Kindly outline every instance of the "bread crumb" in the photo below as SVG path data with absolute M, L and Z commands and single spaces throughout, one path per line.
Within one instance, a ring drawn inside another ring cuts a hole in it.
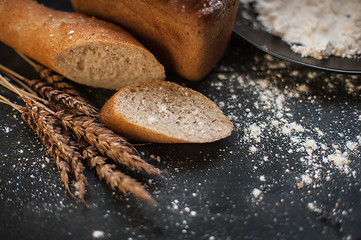
M 224 74 L 218 74 L 217 76 L 219 80 L 226 80 L 227 78 L 228 77 Z

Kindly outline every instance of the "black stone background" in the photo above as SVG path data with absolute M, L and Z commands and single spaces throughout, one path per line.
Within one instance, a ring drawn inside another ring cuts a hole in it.
M 307 167 L 299 163 L 300 153 L 287 151 L 290 144 L 287 139 L 268 134 L 258 153 L 249 154 L 249 144 L 243 140 L 248 120 L 248 108 L 254 115 L 261 114 L 267 117 L 268 113 L 254 107 L 252 103 L 257 101 L 256 96 L 251 90 L 242 87 L 232 76 L 236 75 L 251 79 L 265 78 L 281 89 L 294 89 L 300 85 L 306 85 L 310 90 L 297 98 L 289 99 L 288 105 L 296 120 L 309 129 L 317 125 L 326 135 L 326 142 L 337 142 L 342 137 L 354 140 L 360 133 L 360 121 L 357 117 L 361 110 L 361 101 L 358 88 L 361 84 L 361 77 L 320 71 L 270 58 L 234 34 L 225 55 L 216 68 L 202 81 L 193 83 L 185 81 L 168 72 L 168 79 L 200 91 L 217 103 L 225 103 L 221 108 L 235 124 L 235 130 L 229 138 L 210 144 L 135 144 L 136 148 L 145 160 L 166 171 L 167 180 L 142 174 L 129 173 L 146 185 L 147 189 L 160 205 L 152 207 L 132 197 L 113 192 L 105 183 L 99 182 L 93 170 L 85 170 L 92 189 L 87 190 L 86 201 L 94 207 L 87 207 L 69 196 L 64 190 L 54 163 L 37 137 L 22 121 L 19 114 L 6 105 L 0 105 L 0 239 L 92 239 L 93 230 L 104 231 L 104 239 L 361 239 L 361 190 L 359 177 L 361 173 L 359 147 L 349 154 L 350 167 L 356 174 L 356 178 L 343 174 L 337 169 L 330 169 L 333 173 L 331 181 L 319 180 L 320 186 L 306 185 L 299 190 L 296 178 L 302 175 Z M 7 66 L 29 78 L 38 76 L 12 50 L 0 44 L 0 63 Z M 114 92 L 109 90 L 97 89 L 76 85 L 79 90 L 99 108 Z M 65 10 L 71 9 L 70 2 L 46 1 L 46 5 Z M 20 99 L 0 87 L 0 93 L 16 103 L 21 103 Z M 262 186 L 262 199 L 253 199 L 252 190 Z M 347 90 L 349 77 L 357 90 L 351 92 Z M 258 182 L 260 174 L 268 177 L 265 183 Z M 267 68 L 270 62 L 282 65 L 271 69 Z M 269 160 L 260 166 L 264 155 L 269 156 Z M 317 210 L 309 208 L 309 202 L 317 206 Z M 295 69 L 300 72 L 297 76 L 292 75 Z M 317 78 L 309 78 L 310 74 L 315 74 Z M 327 168 L 326 164 L 321 164 L 321 168 Z M 286 173 L 286 169 L 292 169 L 291 173 Z M 227 79 L 222 81 L 219 74 Z M 153 156 L 160 158 L 159 163 Z

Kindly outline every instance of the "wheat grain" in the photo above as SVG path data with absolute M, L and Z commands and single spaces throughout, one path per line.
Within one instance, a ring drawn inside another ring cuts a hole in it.
M 87 180 L 83 173 L 84 167 L 81 161 L 83 156 L 78 152 L 77 148 L 71 145 L 71 140 L 69 134 L 63 134 L 59 123 L 57 119 L 52 116 L 49 112 L 37 103 L 23 96 L 24 103 L 25 102 L 27 107 L 27 111 L 24 110 L 23 119 L 28 121 L 28 123 L 32 128 L 43 140 L 47 145 L 51 147 L 53 154 L 66 161 L 70 166 L 76 182 L 75 186 L 77 190 L 77 195 L 80 200 L 84 200 L 85 188 L 88 184 Z
M 71 95 L 62 91 L 47 83 L 43 81 L 35 79 L 31 80 L 20 75 L 0 64 L 0 70 L 17 81 L 17 82 L 21 81 L 27 85 L 33 90 L 38 93 L 41 97 L 46 99 L 49 101 L 57 102 L 62 104 L 67 107 L 72 109 L 76 109 L 88 116 L 93 116 L 97 115 L 97 109 L 93 106 L 83 98 L 78 95 Z
M 99 155 L 98 151 L 92 146 L 84 147 L 82 152 L 84 157 L 87 161 L 90 168 L 95 168 L 99 179 L 103 180 L 110 185 L 113 190 L 117 188 L 119 190 L 126 195 L 128 191 L 129 192 L 141 199 L 153 205 L 156 205 L 156 203 L 149 193 L 145 190 L 143 185 L 138 182 L 134 179 L 123 173 L 118 170 L 116 170 L 117 166 L 113 164 L 110 164 L 105 161 L 108 159 L 103 156 Z
M 84 167 L 81 160 L 86 159 L 90 168 L 95 168 L 99 178 L 104 180 L 113 189 L 119 189 L 123 194 L 131 193 L 135 196 L 153 205 L 157 204 L 150 195 L 139 182 L 118 170 L 116 165 L 108 163 L 105 156 L 124 166 L 151 174 L 162 176 L 162 172 L 157 168 L 146 162 L 133 152 L 132 145 L 124 139 L 90 117 L 82 114 L 79 110 L 68 107 L 58 101 L 46 101 L 42 99 L 44 103 L 51 107 L 53 111 L 48 108 L 44 105 L 36 101 L 35 96 L 12 85 L 4 78 L 0 76 L 0 84 L 21 96 L 27 107 L 22 107 L 12 103 L 4 98 L 0 94 L 0 102 L 6 103 L 19 111 L 23 119 L 34 131 L 41 139 L 44 145 L 48 147 L 49 153 L 53 156 L 61 178 L 65 188 L 71 196 L 75 196 L 71 193 L 69 186 L 69 173 L 72 172 L 76 182 L 74 185 L 77 197 L 84 202 L 85 189 L 88 183 L 84 174 L 83 175 Z M 28 80 L 33 88 L 43 96 L 52 99 L 58 94 L 55 91 L 37 80 Z M 12 77 L 17 78 L 14 74 L 11 74 Z M 39 86 L 34 87 L 34 84 Z
M 104 126 L 103 124 L 95 122 L 93 119 L 86 116 L 75 116 L 61 112 L 58 112 L 54 115 L 57 116 L 65 128 L 71 129 L 79 139 L 83 138 L 89 144 L 93 146 L 102 154 L 107 156 L 111 159 L 118 163 L 133 169 L 133 168 L 147 173 L 161 176 L 161 171 L 157 168 L 150 164 L 146 162 L 134 153 L 132 147 L 126 140 Z
M 65 93 L 76 96 L 81 96 L 81 94 L 76 90 L 75 89 L 73 85 L 67 82 L 63 81 L 64 77 L 60 75 L 55 73 L 53 70 L 46 68 L 45 67 L 41 65 L 36 63 L 29 58 L 27 56 L 20 52 L 16 51 L 20 57 L 21 57 L 29 64 L 33 67 L 35 71 L 39 73 L 41 79 L 52 85 Z
M 64 159 L 60 157 L 58 153 L 57 144 L 53 145 L 51 140 L 50 142 L 49 140 L 46 133 L 45 135 L 42 131 L 38 131 L 41 129 L 36 130 L 36 124 L 32 121 L 32 117 L 30 117 L 31 113 L 27 107 L 24 107 L 14 104 L 7 99 L 0 95 L 0 102 L 4 103 L 8 105 L 9 105 L 15 109 L 20 112 L 22 118 L 26 124 L 30 126 L 42 141 L 44 145 L 44 146 L 48 147 L 48 151 L 53 157 L 58 170 L 60 173 L 60 178 L 62 181 L 67 192 L 72 196 L 74 196 L 73 195 L 70 190 L 69 185 L 69 177 L 70 169 L 68 164 Z

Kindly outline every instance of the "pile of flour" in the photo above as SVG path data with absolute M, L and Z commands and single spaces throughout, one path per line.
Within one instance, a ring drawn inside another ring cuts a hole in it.
M 254 2 L 256 10 L 259 14 L 258 19 L 267 29 L 271 33 L 280 37 L 286 42 L 291 45 L 291 49 L 304 57 L 309 56 L 319 59 L 327 58 L 331 55 L 347 58 L 357 57 L 361 55 L 361 0 L 316 0 L 241 0 L 241 2 L 246 3 Z

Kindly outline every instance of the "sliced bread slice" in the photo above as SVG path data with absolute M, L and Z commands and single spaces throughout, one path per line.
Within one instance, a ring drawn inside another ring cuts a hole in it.
M 227 118 L 214 102 L 198 92 L 171 82 L 154 80 L 135 84 L 127 87 L 120 90 L 105 103 L 100 113 L 100 121 L 110 128 L 124 136 L 143 141 L 162 143 L 204 143 L 217 141 L 230 135 L 233 129 L 233 125 Z

